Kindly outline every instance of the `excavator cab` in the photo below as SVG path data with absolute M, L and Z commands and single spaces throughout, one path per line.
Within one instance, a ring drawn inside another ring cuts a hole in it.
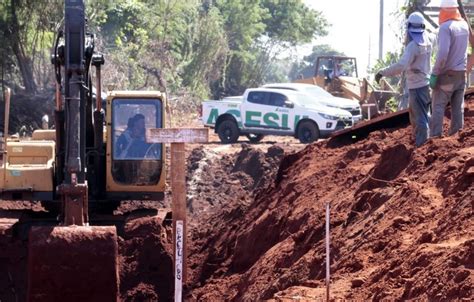
M 165 153 L 163 144 L 148 143 L 145 138 L 146 129 L 157 128 L 163 128 L 164 120 L 164 95 L 157 91 L 133 91 L 116 91 L 109 94 L 107 101 L 107 114 L 106 119 L 107 123 L 107 172 L 106 187 L 107 195 L 111 198 L 118 196 L 122 199 L 138 199 L 142 200 L 151 199 L 162 199 L 165 186 L 164 157 Z

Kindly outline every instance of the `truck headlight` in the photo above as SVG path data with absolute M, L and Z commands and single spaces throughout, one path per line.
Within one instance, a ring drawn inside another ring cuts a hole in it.
M 326 119 L 333 120 L 338 120 L 339 118 L 338 116 L 334 116 L 322 113 L 318 113 L 320 116 Z

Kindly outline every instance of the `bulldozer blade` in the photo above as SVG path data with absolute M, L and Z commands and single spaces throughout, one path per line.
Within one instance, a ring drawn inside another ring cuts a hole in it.
M 405 126 L 409 124 L 409 113 L 408 109 L 407 109 L 396 112 L 382 115 L 370 120 L 361 122 L 350 128 L 337 131 L 331 134 L 329 144 L 331 146 L 337 146 L 350 144 L 360 140 L 366 138 L 371 132 L 383 129 L 401 127 Z
M 28 280 L 27 301 L 118 301 L 119 297 L 118 252 L 117 236 L 115 227 L 107 226 L 103 227 L 99 226 L 53 226 L 49 227 L 34 227 L 30 230 L 28 246 Z

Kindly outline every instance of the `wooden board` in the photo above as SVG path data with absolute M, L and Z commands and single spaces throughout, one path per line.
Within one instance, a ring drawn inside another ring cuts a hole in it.
M 149 143 L 201 143 L 208 142 L 209 136 L 209 132 L 208 128 L 169 128 L 165 129 L 161 128 L 147 129 L 146 136 L 146 142 Z

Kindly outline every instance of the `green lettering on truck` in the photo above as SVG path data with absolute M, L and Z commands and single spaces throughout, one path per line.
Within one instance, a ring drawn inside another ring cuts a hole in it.
M 215 124 L 219 115 L 217 107 L 213 109 L 211 109 L 209 116 L 207 120 L 207 124 L 211 124 L 209 125 Z M 241 118 L 240 117 L 241 115 L 239 110 L 232 109 L 225 112 L 228 114 L 230 114 L 234 116 L 237 120 Z M 241 129 L 241 122 L 238 122 L 238 125 Z
M 246 110 L 246 115 L 245 122 L 246 126 L 260 126 L 260 121 L 258 120 L 253 120 L 253 117 L 261 117 L 261 112 L 247 111 Z
M 236 118 L 240 118 L 240 112 L 239 110 L 231 109 L 233 110 L 228 110 L 226 113 L 230 114 L 236 117 Z
M 215 109 L 211 109 L 207 122 L 207 124 L 215 124 L 218 116 L 218 109 L 214 108 Z
M 236 117 L 237 121 L 238 120 L 240 119 L 241 115 L 240 111 L 235 109 L 230 109 L 232 110 L 228 110 L 226 113 L 230 114 Z M 242 128 L 242 124 L 239 120 L 238 124 L 238 127 L 241 128 Z
M 279 125 L 276 121 L 280 120 L 278 114 L 272 112 L 268 112 L 270 113 L 265 114 L 263 118 L 263 122 L 268 126 L 278 128 L 279 126 Z
M 282 127 L 283 129 L 287 129 L 288 127 L 288 114 L 282 114 Z

